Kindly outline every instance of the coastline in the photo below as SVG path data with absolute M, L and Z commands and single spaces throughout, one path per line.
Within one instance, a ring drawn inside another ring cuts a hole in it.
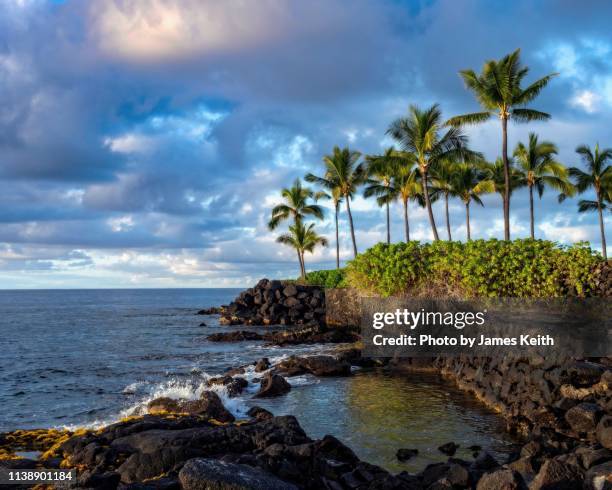
M 323 355 L 290 358 L 265 368 L 262 360 L 258 367 L 265 376 L 262 390 L 269 395 L 281 394 L 287 389 L 282 380 L 287 377 L 308 373 L 314 376 L 350 376 L 352 366 L 363 368 L 375 367 L 403 375 L 420 370 L 435 372 L 449 378 L 510 420 L 518 414 L 523 416 L 508 428 L 523 436 L 531 435 L 512 462 L 495 461 L 491 455 L 474 448 L 474 459 L 468 461 L 450 456 L 445 463 L 432 464 L 417 474 L 402 473 L 395 475 L 360 460 L 349 448 L 333 437 L 314 440 L 308 438 L 295 418 L 290 416 L 275 417 L 264 409 L 250 411 L 248 420 L 229 420 L 225 409 L 213 395 L 197 403 L 175 404 L 165 401 L 149 404 L 150 414 L 125 420 L 96 431 L 70 433 L 23 431 L 0 437 L 0 445 L 46 451 L 42 458 L 34 462 L 24 459 L 4 460 L 3 465 L 47 464 L 51 467 L 76 465 L 83 470 L 77 485 L 98 488 L 121 487 L 154 488 L 191 488 L 185 482 L 194 480 L 199 467 L 201 480 L 207 472 L 231 468 L 230 475 L 256 467 L 266 472 L 272 484 L 282 488 L 352 488 L 426 488 L 449 483 L 457 488 L 500 488 L 500 482 L 519 488 L 565 488 L 550 486 L 550 478 L 563 478 L 553 485 L 590 484 L 610 471 L 610 359 L 600 364 L 573 362 L 562 366 L 558 360 L 540 360 L 532 364 L 520 359 L 503 364 L 475 358 L 402 360 L 381 361 L 362 358 L 358 346 L 339 348 L 335 356 Z M 344 335 L 351 332 L 302 318 L 300 326 L 277 331 L 266 340 L 281 342 L 332 342 L 339 331 Z M 506 403 L 499 397 L 504 384 L 498 378 L 500 369 L 536 381 L 523 391 L 512 393 L 519 406 Z M 558 380 L 548 380 L 562 397 L 551 399 L 534 392 L 540 382 L 535 373 L 558 372 Z M 211 383 L 238 390 L 246 366 L 238 366 L 224 377 Z M 567 419 L 566 413 L 582 404 L 599 403 L 598 409 L 583 407 L 584 411 L 574 410 L 575 418 Z M 530 415 L 521 406 L 528 401 L 535 405 Z M 189 460 L 213 457 L 213 461 L 186 464 Z M 200 437 L 196 448 L 192 443 L 195 436 Z M 311 480 L 303 481 L 303 474 L 310 475 Z M 296 287 L 295 298 L 301 292 Z

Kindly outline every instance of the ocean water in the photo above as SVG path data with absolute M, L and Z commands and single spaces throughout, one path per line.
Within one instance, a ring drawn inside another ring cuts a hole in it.
M 265 346 L 263 342 L 211 343 L 206 340 L 206 335 L 231 328 L 219 326 L 217 316 L 196 316 L 197 309 L 228 303 L 240 292 L 234 289 L 144 289 L 140 290 L 64 290 L 0 291 L 0 432 L 23 428 L 101 426 L 129 415 L 142 413 L 148 401 L 160 396 L 195 399 L 206 389 L 206 380 L 230 368 L 266 357 L 277 359 L 293 354 L 307 354 L 334 346 L 295 346 L 284 348 Z M 277 414 L 294 414 L 311 437 L 332 434 L 351 446 L 360 457 L 393 470 L 417 469 L 427 463 L 444 459 L 434 448 L 451 440 L 459 442 L 465 447 L 476 443 L 503 458 L 514 443 L 503 431 L 503 423 L 496 415 L 436 376 L 424 375 L 399 378 L 376 373 L 357 371 L 353 377 L 324 379 L 304 376 L 289 379 L 293 389 L 288 395 L 271 400 L 250 400 L 258 385 L 252 383 L 242 397 L 229 399 L 223 391 L 218 391 L 227 407 L 237 416 L 241 416 L 255 403 Z M 418 448 L 422 453 L 410 463 L 398 463 L 393 456 L 398 447 Z M 251 381 L 256 374 L 249 370 L 246 375 Z

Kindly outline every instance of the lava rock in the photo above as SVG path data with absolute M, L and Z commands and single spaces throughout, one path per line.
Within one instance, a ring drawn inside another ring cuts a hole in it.
M 240 330 L 242 331 L 228 332 L 223 332 L 212 334 L 206 337 L 208 341 L 215 342 L 233 342 L 248 341 L 263 340 L 263 336 L 254 331 Z
M 397 450 L 396 455 L 397 459 L 402 462 L 407 461 L 417 455 L 418 455 L 418 449 L 413 449 L 401 448 Z
M 183 490 L 297 490 L 296 486 L 279 479 L 256 468 L 242 464 L 234 464 L 212 459 L 197 458 L 188 460 L 179 473 L 179 479 Z
M 263 358 L 258 361 L 257 362 L 255 366 L 255 372 L 262 372 L 268 370 L 270 367 L 270 363 L 268 359 L 269 358 Z
M 540 470 L 534 479 L 530 486 L 530 490 L 574 490 L 578 488 L 582 488 L 583 477 L 583 473 L 578 467 L 564 463 L 555 459 L 548 459 L 542 465 Z
M 273 418 L 273 414 L 267 410 L 261 407 L 257 406 L 253 406 L 247 411 L 247 415 L 252 418 L 259 420 L 267 420 Z
M 599 443 L 604 447 L 608 449 L 612 449 L 612 415 L 607 415 L 602 417 L 598 424 L 596 428 L 596 436 Z
M 209 391 L 204 391 L 199 400 L 176 400 L 166 397 L 157 398 L 148 403 L 147 407 L 149 414 L 176 413 L 180 413 L 192 415 L 199 415 L 222 422 L 231 422 L 235 420 L 234 416 L 226 409 L 217 394 Z
M 484 474 L 479 480 L 475 490 L 527 490 L 527 487 L 523 479 L 519 473 L 510 469 L 499 469 L 492 472 Z
M 277 374 L 268 373 L 261 381 L 261 388 L 254 396 L 258 398 L 279 396 L 285 394 L 291 390 L 291 386 L 285 379 L 285 378 Z
M 590 432 L 595 430 L 602 413 L 601 407 L 599 405 L 592 403 L 580 403 L 567 411 L 565 414 L 565 419 L 575 432 Z
M 453 442 L 449 442 L 438 447 L 438 450 L 444 454 L 450 456 L 454 455 L 456 451 L 459 447 L 459 445 Z

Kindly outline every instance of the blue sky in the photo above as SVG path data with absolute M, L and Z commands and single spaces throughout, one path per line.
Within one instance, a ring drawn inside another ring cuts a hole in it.
M 280 188 L 307 172 L 321 170 L 321 157 L 338 144 L 374 154 L 391 144 L 384 134 L 389 122 L 406 112 L 409 103 L 424 105 L 439 102 L 446 116 L 479 109 L 474 99 L 463 87 L 457 71 L 464 68 L 480 69 L 485 59 L 497 58 L 519 47 L 533 78 L 555 71 L 561 72 L 532 106 L 553 114 L 550 122 L 510 127 L 510 148 L 532 131 L 558 144 L 562 162 L 579 166 L 574 150 L 578 144 L 612 146 L 612 38 L 609 33 L 612 4 L 604 1 L 428 1 L 424 2 L 315 0 L 311 1 L 114 0 L 80 1 L 4 0 L 0 16 L 0 288 L 244 286 L 264 276 L 291 277 L 298 273 L 293 252 L 277 244 L 265 225 Z M 553 192 L 548 192 L 536 206 L 536 235 L 564 243 L 587 240 L 600 247 L 596 215 L 578 215 L 574 199 L 559 206 Z M 358 197 L 353 205 L 360 251 L 384 238 L 384 214 L 372 203 Z M 502 237 L 501 205 L 497 196 L 486 196 L 485 207 L 472 209 L 472 237 Z M 498 121 L 468 129 L 472 146 L 493 160 L 499 155 L 500 139 Z M 512 200 L 512 232 L 516 237 L 528 235 L 527 192 L 519 191 Z M 413 236 L 425 241 L 431 237 L 423 209 L 411 208 Z M 306 258 L 309 269 L 334 266 L 334 246 Z M 454 236 L 465 237 L 464 208 L 457 201 L 451 207 Z M 393 206 L 392 238 L 402 238 L 401 209 Z M 351 258 L 345 215 L 341 218 L 343 258 Z M 333 238 L 331 214 L 319 231 Z M 433 208 L 442 225 L 442 207 Z

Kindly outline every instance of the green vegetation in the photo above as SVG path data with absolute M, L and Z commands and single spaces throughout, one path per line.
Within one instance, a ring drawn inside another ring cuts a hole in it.
M 510 241 L 492 240 L 474 240 L 466 243 L 439 241 L 428 244 L 415 241 L 389 245 L 381 243 L 373 247 L 349 263 L 346 269 L 346 285 L 385 296 L 404 294 L 423 296 L 488 297 L 558 297 L 568 295 L 587 296 L 594 286 L 591 269 L 602 258 L 583 243 L 564 248 L 548 241 L 530 239 Z
M 319 286 L 327 288 L 341 288 L 346 286 L 345 279 L 345 269 L 335 269 L 331 270 L 327 270 L 313 271 L 306 274 L 304 281 L 307 285 Z

